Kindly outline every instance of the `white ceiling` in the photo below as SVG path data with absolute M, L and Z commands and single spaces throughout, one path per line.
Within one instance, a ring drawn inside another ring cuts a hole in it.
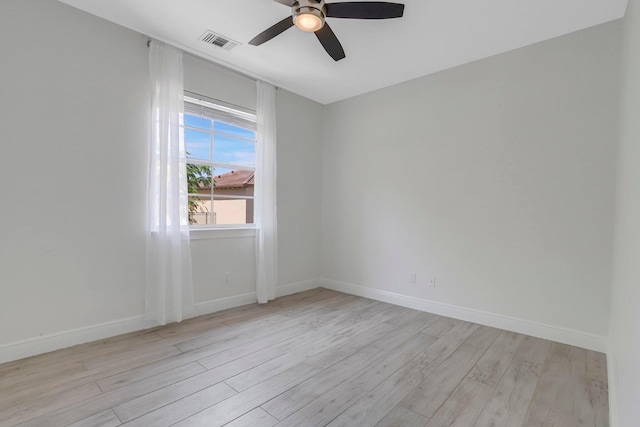
M 254 36 L 290 14 L 290 7 L 269 0 L 59 0 L 67 4 L 139 32 L 172 44 L 185 50 L 325 104 L 388 86 L 623 17 L 628 0 L 394 0 L 406 4 L 404 18 L 385 20 L 352 20 L 331 18 L 327 20 L 344 47 L 346 58 L 336 63 L 328 56 L 313 34 L 303 33 L 294 27 L 258 48 L 247 44 Z M 197 40 L 207 30 L 213 30 L 242 44 L 229 52 Z

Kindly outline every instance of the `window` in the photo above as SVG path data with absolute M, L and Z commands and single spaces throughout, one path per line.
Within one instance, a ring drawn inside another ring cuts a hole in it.
M 254 200 L 256 137 L 256 117 L 254 113 L 232 107 L 195 98 L 187 95 L 185 99 L 184 132 L 187 155 L 187 168 L 189 199 L 189 220 L 192 227 L 233 226 L 254 224 Z

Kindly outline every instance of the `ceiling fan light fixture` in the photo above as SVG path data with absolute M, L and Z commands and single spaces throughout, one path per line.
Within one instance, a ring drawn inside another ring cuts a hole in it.
M 323 27 L 324 23 L 322 18 L 312 13 L 302 13 L 296 17 L 294 21 L 296 27 L 303 31 L 308 32 L 313 32 L 317 31 Z
M 345 51 L 329 24 L 325 22 L 325 18 L 370 19 L 378 20 L 383 19 L 399 18 L 403 16 L 405 4 L 382 1 L 348 1 L 325 4 L 325 0 L 274 0 L 275 2 L 291 7 L 291 14 L 259 34 L 248 42 L 253 46 L 258 46 L 276 37 L 295 25 L 299 29 L 306 32 L 314 32 L 316 37 L 322 46 L 332 59 L 338 61 L 345 58 Z
M 323 1 L 313 0 L 297 0 L 292 7 L 293 21 L 296 27 L 305 32 L 315 32 L 319 30 L 324 26 L 325 18 L 324 4 Z

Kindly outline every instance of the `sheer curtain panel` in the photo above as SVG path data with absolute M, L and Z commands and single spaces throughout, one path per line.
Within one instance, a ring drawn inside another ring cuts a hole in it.
M 147 247 L 147 277 L 145 301 L 146 307 L 146 319 L 162 324 L 181 321 L 193 304 L 193 296 L 188 211 L 186 156 L 183 132 L 183 78 L 182 51 L 154 40 L 150 43 L 150 74 L 152 87 L 150 156 L 149 167 Z
M 276 157 L 276 128 L 275 89 L 273 85 L 257 81 L 257 106 L 256 110 L 257 120 L 256 172 L 255 203 L 255 223 L 257 228 L 256 243 L 256 295 L 259 303 L 265 303 L 275 298 L 277 282 L 277 266 L 278 262 L 277 245 L 277 213 L 276 180 L 277 176 Z

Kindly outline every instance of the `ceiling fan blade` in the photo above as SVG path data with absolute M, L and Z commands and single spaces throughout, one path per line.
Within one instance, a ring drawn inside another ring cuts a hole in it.
M 288 17 L 277 23 L 271 27 L 259 34 L 250 41 L 249 40 L 249 44 L 254 46 L 258 46 L 268 41 L 290 28 L 294 25 L 292 16 L 288 16 Z
M 273 0 L 284 5 L 292 7 L 296 0 Z
M 404 4 L 370 1 L 362 2 L 346 2 L 325 4 L 327 17 L 340 18 L 363 19 L 381 19 L 398 18 L 403 16 L 404 8 Z
M 336 61 L 338 61 L 345 58 L 345 54 L 341 44 L 332 30 L 329 25 L 325 22 L 324 26 L 319 30 L 315 32 L 315 34 L 322 45 L 329 55 Z

